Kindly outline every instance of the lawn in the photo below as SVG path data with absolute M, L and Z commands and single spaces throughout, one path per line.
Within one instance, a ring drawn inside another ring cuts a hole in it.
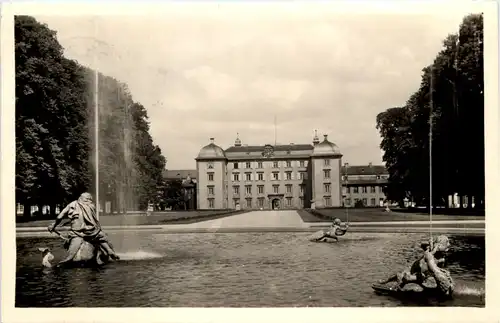
M 144 225 L 182 224 L 194 223 L 204 221 L 226 217 L 243 213 L 246 211 L 220 210 L 208 210 L 206 211 L 196 211 L 164 212 L 154 212 L 148 216 L 144 214 L 138 214 L 102 215 L 99 220 L 102 226 L 111 226 Z M 15 224 L 18 227 L 46 227 L 54 221 L 52 220 L 33 220 L 35 221 L 24 222 Z
M 327 222 L 337 218 L 341 219 L 342 221 L 357 222 L 373 222 L 406 221 L 429 221 L 429 215 L 425 214 L 392 211 L 390 212 L 385 212 L 384 209 L 372 208 L 367 208 L 365 209 L 335 209 L 301 210 L 298 212 L 304 222 L 310 223 L 317 222 Z M 484 216 L 447 215 L 441 215 L 437 214 L 432 217 L 433 221 L 446 220 L 485 220 Z

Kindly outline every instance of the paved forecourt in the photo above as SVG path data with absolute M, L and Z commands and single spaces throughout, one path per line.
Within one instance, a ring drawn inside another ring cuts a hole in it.
M 184 224 L 142 225 L 132 226 L 128 225 L 120 226 L 104 226 L 103 229 L 107 232 L 115 231 L 126 232 L 130 231 L 135 232 L 140 231 L 182 233 L 211 232 L 282 232 L 312 232 L 327 228 L 332 222 L 324 222 L 308 223 L 304 222 L 296 210 L 281 210 L 279 211 L 252 211 L 212 220 L 201 221 L 196 223 Z M 394 221 L 392 222 L 352 222 L 349 232 L 401 232 L 429 232 L 430 228 L 428 221 Z M 462 220 L 460 221 L 434 221 L 431 231 L 452 234 L 485 234 L 485 220 Z M 16 228 L 17 236 L 50 236 L 45 227 L 23 227 Z M 60 231 L 66 231 L 62 227 Z
M 176 228 L 255 228 L 306 228 L 310 226 L 303 222 L 298 213 L 293 210 L 282 210 L 278 211 L 252 211 L 223 218 L 217 219 L 182 225 L 183 224 L 175 225 Z

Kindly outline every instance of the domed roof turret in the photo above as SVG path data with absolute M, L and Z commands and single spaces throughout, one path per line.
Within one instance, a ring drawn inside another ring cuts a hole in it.
M 235 145 L 233 146 L 237 147 L 240 147 L 241 145 L 241 141 L 239 137 L 239 133 L 237 133 L 237 138 L 236 136 Z
M 317 134 L 317 130 L 315 130 L 315 134 L 313 138 L 313 145 L 316 145 L 320 143 L 318 142 L 320 142 Z
M 328 140 L 328 135 L 324 135 L 324 139 L 321 143 L 315 144 L 313 152 L 313 156 L 332 155 L 340 155 L 340 151 L 337 145 L 329 141 Z
M 210 138 L 211 143 L 207 145 L 202 148 L 199 153 L 197 159 L 226 159 L 223 149 L 214 143 L 214 138 Z

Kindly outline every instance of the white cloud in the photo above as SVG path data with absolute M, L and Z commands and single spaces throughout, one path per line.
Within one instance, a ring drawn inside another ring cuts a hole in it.
M 250 5 L 234 6 L 230 14 L 225 11 L 166 14 L 161 17 L 118 17 L 97 19 L 98 32 L 94 34 L 94 21 L 83 17 L 44 16 L 36 17 L 58 32 L 58 38 L 70 56 L 89 66 L 96 66 L 102 71 L 127 83 L 135 99 L 147 107 L 153 137 L 168 159 L 168 168 L 194 168 L 197 152 L 212 136 L 223 147 L 233 144 L 237 131 L 245 144 L 262 144 L 274 142 L 274 115 L 278 119 L 278 142 L 310 143 L 315 129 L 325 134 L 340 147 L 346 161 L 352 164 L 381 162 L 378 133 L 375 129 L 375 116 L 387 108 L 403 104 L 420 83 L 421 69 L 432 61 L 447 34 L 457 31 L 461 20 L 468 12 L 448 12 L 428 14 L 365 15 L 314 11 L 302 13 L 276 9 L 258 10 Z M 99 45 L 98 63 L 94 63 L 90 48 L 95 40 L 81 40 L 82 36 L 94 38 L 109 45 Z

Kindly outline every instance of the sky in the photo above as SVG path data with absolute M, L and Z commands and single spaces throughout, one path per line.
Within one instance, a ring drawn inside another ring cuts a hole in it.
M 195 157 L 212 136 L 223 149 L 233 145 L 238 133 L 243 144 L 254 145 L 274 144 L 276 121 L 277 144 L 311 143 L 316 130 L 340 147 L 344 162 L 354 165 L 383 163 L 379 132 L 375 128 L 377 114 L 389 108 L 403 105 L 420 84 L 422 68 L 430 64 L 442 47 L 442 42 L 448 34 L 456 32 L 462 19 L 468 12 L 457 10 L 418 12 L 412 14 L 345 12 L 323 7 L 306 10 L 289 10 L 283 6 L 267 7 L 243 3 L 229 8 L 223 5 L 183 10 L 173 9 L 154 16 L 82 16 L 44 15 L 35 17 L 57 33 L 58 40 L 65 49 L 65 55 L 128 84 L 134 100 L 144 105 L 150 118 L 150 133 L 166 158 L 168 169 L 195 169 Z

